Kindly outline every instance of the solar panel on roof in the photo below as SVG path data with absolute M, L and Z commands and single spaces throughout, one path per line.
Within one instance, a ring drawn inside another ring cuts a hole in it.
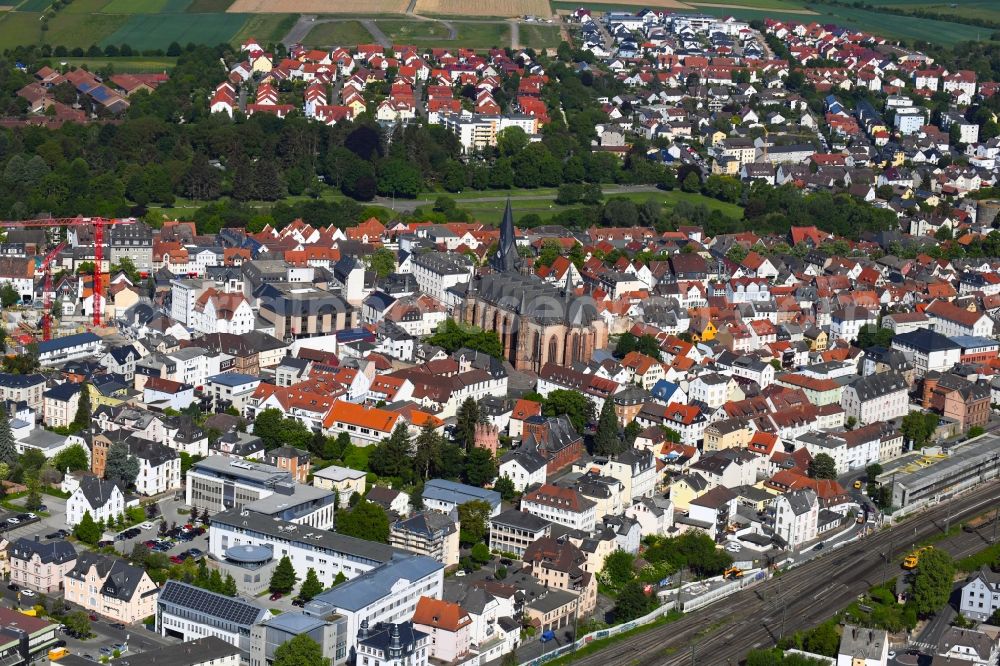
M 160 596 L 160 601 L 174 604 L 210 615 L 220 619 L 242 625 L 250 625 L 254 623 L 261 613 L 261 608 L 252 605 L 243 601 L 174 581 L 168 581 Z

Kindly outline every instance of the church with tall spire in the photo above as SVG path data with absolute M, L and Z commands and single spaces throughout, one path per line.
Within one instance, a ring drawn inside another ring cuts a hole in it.
M 512 208 L 509 198 L 500 227 L 500 237 L 496 253 L 489 259 L 487 272 L 477 275 L 468 286 L 461 312 L 462 322 L 497 333 L 502 343 L 504 357 L 518 370 L 537 372 L 548 362 L 567 366 L 591 361 L 594 350 L 606 347 L 608 342 L 608 327 L 589 295 L 578 295 L 568 275 L 566 284 L 555 286 L 526 271 L 527 266 L 518 253 Z

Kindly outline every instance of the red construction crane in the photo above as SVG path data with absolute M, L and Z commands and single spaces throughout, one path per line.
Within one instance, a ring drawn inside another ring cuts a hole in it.
M 52 278 L 51 263 L 55 258 L 66 246 L 67 242 L 62 242 L 48 253 L 43 260 L 41 265 L 45 278 L 43 288 L 43 311 L 42 318 L 43 340 L 47 341 L 51 340 L 51 323 L 52 317 L 51 310 Z
M 127 218 L 119 219 L 108 219 L 100 217 L 72 217 L 70 218 L 52 218 L 18 221 L 0 221 L 0 228 L 15 228 L 94 227 L 95 265 L 93 275 L 93 301 L 94 308 L 93 323 L 96 327 L 101 325 L 104 295 L 102 288 L 103 273 L 102 266 L 104 255 L 104 228 L 105 224 L 118 225 L 127 225 L 134 224 L 136 220 Z

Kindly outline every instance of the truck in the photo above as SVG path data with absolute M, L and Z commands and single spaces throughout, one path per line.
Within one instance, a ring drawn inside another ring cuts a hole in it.
M 63 658 L 69 654 L 68 648 L 64 647 L 57 647 L 49 650 L 48 655 L 50 661 L 57 661 Z

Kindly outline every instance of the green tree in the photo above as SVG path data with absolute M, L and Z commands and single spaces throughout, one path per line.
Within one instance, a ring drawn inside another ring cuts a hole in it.
M 74 527 L 73 531 L 74 537 L 80 541 L 89 545 L 94 546 L 100 541 L 102 534 L 102 530 L 93 519 L 88 509 L 84 514 L 79 523 Z
M 806 651 L 826 656 L 836 657 L 840 642 L 840 635 L 835 622 L 827 621 L 816 627 L 805 636 L 803 643 L 803 647 Z
M 9 282 L 6 282 L 2 285 L 0 285 L 0 304 L 4 308 L 9 308 L 21 302 L 20 296 L 17 291 Z
M 492 489 L 501 494 L 502 501 L 511 502 L 515 498 L 517 493 L 516 488 L 512 480 L 506 474 L 497 478 Z
M 66 627 L 67 632 L 73 636 L 82 639 L 91 636 L 91 627 L 90 620 L 86 612 L 80 611 L 74 611 L 65 616 L 63 623 Z
M 467 453 L 473 450 L 475 443 L 475 430 L 480 418 L 479 408 L 477 402 L 471 397 L 465 399 L 459 407 L 456 416 L 456 422 L 454 432 L 454 439 L 455 443 L 465 448 Z
M 972 426 L 969 430 L 967 434 L 967 438 L 970 439 L 977 437 L 985 433 L 985 429 L 980 426 Z
M 269 590 L 273 593 L 279 593 L 286 594 L 291 592 L 297 581 L 297 575 L 291 562 L 290 558 L 286 554 L 279 562 L 273 571 L 269 586 Z
M 221 593 L 229 596 L 234 597 L 238 595 L 238 590 L 236 582 L 233 576 L 227 573 L 226 577 L 222 586 Z
M 373 252 L 365 256 L 365 263 L 368 269 L 374 272 L 380 277 L 384 278 L 396 270 L 396 254 L 387 248 L 378 248 Z
M 80 393 L 78 401 L 78 405 L 73 422 L 71 424 L 71 428 L 78 432 L 89 428 L 91 421 L 91 401 L 88 383 L 84 383 L 80 385 Z
M 311 600 L 323 591 L 323 587 L 314 569 L 310 567 L 307 571 L 306 577 L 301 586 L 298 594 L 299 598 L 307 601 Z
M 484 564 L 490 561 L 492 558 L 489 548 L 484 542 L 474 544 L 471 550 L 471 556 L 473 560 L 479 564 Z
M 566 415 L 577 432 L 583 432 L 588 424 L 594 417 L 594 404 L 587 396 L 575 391 L 557 389 L 549 393 L 542 405 L 542 412 L 544 416 L 551 417 Z
M 865 349 L 872 347 L 883 347 L 888 348 L 891 343 L 893 338 L 892 330 L 871 324 L 865 324 L 859 331 L 857 341 L 859 347 Z
M 460 524 L 460 542 L 466 546 L 471 546 L 477 543 L 485 542 L 488 532 L 488 522 L 492 509 L 489 503 L 481 500 L 475 500 L 457 506 Z
M 503 129 L 496 134 L 497 148 L 501 156 L 510 157 L 520 154 L 529 144 L 529 138 L 522 128 L 514 126 Z
M 629 332 L 624 332 L 618 339 L 615 349 L 615 357 L 622 358 L 631 352 L 636 350 L 638 341 L 637 337 L 633 334 Z
M 939 418 L 937 414 L 927 412 L 913 411 L 903 417 L 901 424 L 901 431 L 905 438 L 910 441 L 914 450 L 918 450 L 924 446 L 937 429 Z
M 18 455 L 13 434 L 10 426 L 10 422 L 4 405 L 0 403 L 0 461 L 12 467 L 18 462 L 19 455 Z
M 388 543 L 389 533 L 389 521 L 387 515 L 382 507 L 366 500 L 362 500 L 349 509 L 340 509 L 336 515 L 336 532 L 375 542 Z
M 644 584 L 636 580 L 632 580 L 625 584 L 619 594 L 614 610 L 614 617 L 617 622 L 627 622 L 644 616 L 656 609 L 658 605 L 656 595 L 652 593 L 647 595 L 644 588 Z
M 377 171 L 377 193 L 383 196 L 414 198 L 422 190 L 422 180 L 420 171 L 411 163 L 403 159 L 391 158 L 379 164 Z
M 836 464 L 833 458 L 824 453 L 819 453 L 809 462 L 808 472 L 810 477 L 818 479 L 836 479 Z
M 480 447 L 473 447 L 466 457 L 466 464 L 465 471 L 466 481 L 471 485 L 479 487 L 483 487 L 491 482 L 496 478 L 497 470 L 497 463 L 491 451 Z
M 401 420 L 396 426 L 389 438 L 382 440 L 376 447 L 370 459 L 370 470 L 381 477 L 399 478 L 408 484 L 414 473 L 413 465 L 414 461 L 411 455 L 411 444 L 408 427 Z
M 24 507 L 29 511 L 36 511 L 40 509 L 42 505 L 38 472 L 36 469 L 31 474 L 26 476 L 25 482 L 28 490 L 25 500 Z
M 273 662 L 272 666 L 330 666 L 330 659 L 324 656 L 320 645 L 307 634 L 298 634 L 275 649 Z
M 429 478 L 432 469 L 436 469 L 440 466 L 442 438 L 429 421 L 423 426 L 414 443 L 415 450 L 414 455 L 414 468 L 421 479 L 425 480 Z
M 934 614 L 947 604 L 952 590 L 956 568 L 951 556 L 945 551 L 933 547 L 920 554 L 919 565 L 911 586 L 911 599 L 920 617 L 926 617 Z
M 873 482 L 882 474 L 883 470 L 882 466 L 878 463 L 872 463 L 866 467 L 866 478 L 869 482 Z
M 140 465 L 138 459 L 130 454 L 127 446 L 122 440 L 112 444 L 108 449 L 105 466 L 105 479 L 116 482 L 123 488 L 133 485 L 140 471 Z
M 693 171 L 688 173 L 682 182 L 681 189 L 685 192 L 693 193 L 699 191 L 701 186 L 701 181 L 698 175 Z
M 594 452 L 598 455 L 611 456 L 624 452 L 624 441 L 621 436 L 618 417 L 614 409 L 613 400 L 609 397 L 604 401 L 599 418 L 594 438 Z
M 89 464 L 88 453 L 84 446 L 80 444 L 74 444 L 59 452 L 52 460 L 53 467 L 61 472 L 72 471 L 79 471 L 89 469 Z
M 635 556 L 628 552 L 623 550 L 616 550 L 605 558 L 604 564 L 600 575 L 602 580 L 607 584 L 614 589 L 619 590 L 623 588 L 625 584 L 635 579 L 635 572 L 634 568 L 635 560 Z

